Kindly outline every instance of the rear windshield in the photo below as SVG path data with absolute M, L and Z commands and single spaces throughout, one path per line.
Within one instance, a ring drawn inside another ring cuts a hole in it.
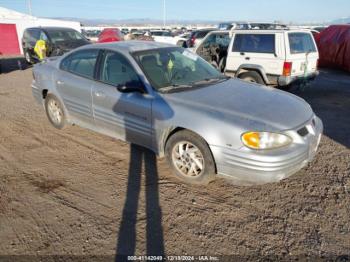
M 85 40 L 85 38 L 78 32 L 74 30 L 61 30 L 57 29 L 55 30 L 47 30 L 48 33 L 51 40 L 54 44 L 59 42 L 74 41 L 78 41 Z
M 273 34 L 236 34 L 233 46 L 233 52 L 242 52 L 263 53 L 275 53 L 275 35 Z
M 154 36 L 171 36 L 171 33 L 169 32 L 157 31 L 155 31 L 150 33 Z
M 311 34 L 307 33 L 289 33 L 289 42 L 291 53 L 292 54 L 297 54 L 304 53 L 315 52 L 317 51 L 312 37 Z

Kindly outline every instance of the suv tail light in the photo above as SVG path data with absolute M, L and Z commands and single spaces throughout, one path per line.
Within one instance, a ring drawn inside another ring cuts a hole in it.
M 196 38 L 194 37 L 196 36 L 192 36 L 190 40 L 190 47 L 194 47 Z
M 291 62 L 284 62 L 283 69 L 283 76 L 291 76 L 292 71 L 292 67 L 293 63 Z

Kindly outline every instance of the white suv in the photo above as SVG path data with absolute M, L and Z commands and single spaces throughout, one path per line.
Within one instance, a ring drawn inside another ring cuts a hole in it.
M 232 37 L 227 56 L 225 72 L 228 75 L 237 77 L 247 81 L 254 82 L 261 84 L 277 86 L 288 86 L 292 84 L 313 80 L 318 74 L 317 66 L 319 57 L 318 50 L 314 39 L 310 31 L 304 30 L 290 30 L 235 30 L 231 32 Z

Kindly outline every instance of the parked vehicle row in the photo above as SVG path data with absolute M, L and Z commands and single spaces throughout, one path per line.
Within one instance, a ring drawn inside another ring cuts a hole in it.
M 252 29 L 257 30 L 265 30 L 282 29 L 286 29 L 288 25 L 277 23 L 255 22 L 248 22 L 236 21 L 233 21 L 229 22 L 224 22 L 219 24 L 218 27 L 219 30 L 248 30 Z
M 178 45 L 179 42 L 183 43 L 183 42 L 187 40 L 188 39 L 181 37 L 183 36 L 174 36 L 170 31 L 164 30 L 158 30 L 154 31 L 151 31 L 148 33 L 145 34 L 151 36 L 156 42 L 173 44 L 174 45 Z
M 154 41 L 192 48 L 195 53 L 199 55 L 216 68 L 227 75 L 248 81 L 266 85 L 285 87 L 292 84 L 305 83 L 314 79 L 317 75 L 318 51 L 314 40 L 310 32 L 305 30 L 253 30 L 232 30 L 228 31 L 211 29 L 202 29 L 191 32 L 187 41 L 183 36 L 173 37 L 169 31 L 165 30 L 150 31 L 148 37 L 152 37 Z M 38 41 L 44 41 L 46 56 L 54 56 L 61 55 L 73 48 L 90 43 L 81 34 L 71 29 L 57 28 L 29 28 L 24 32 L 23 43 L 24 52 L 27 62 L 32 63 L 43 59 L 38 56 Z M 123 41 L 124 37 L 120 30 L 115 28 L 106 28 L 100 33 L 98 43 Z

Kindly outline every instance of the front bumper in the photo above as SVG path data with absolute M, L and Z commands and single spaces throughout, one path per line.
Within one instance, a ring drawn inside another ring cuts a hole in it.
M 218 175 L 231 178 L 243 184 L 262 184 L 280 181 L 294 174 L 311 162 L 315 155 L 320 142 L 323 130 L 323 125 L 321 120 L 316 116 L 308 122 L 294 130 L 283 132 L 291 136 L 294 142 L 286 148 L 262 151 L 252 150 L 245 147 L 237 150 L 215 146 L 210 146 L 217 165 L 217 169 Z M 297 132 L 304 128 L 308 129 L 308 135 L 302 136 Z
M 304 75 L 296 76 L 280 76 L 278 79 L 278 85 L 281 86 L 287 86 L 293 84 L 300 84 L 300 83 L 313 81 L 319 74 L 319 73 L 317 70 L 316 72 L 310 73 L 305 76 Z

